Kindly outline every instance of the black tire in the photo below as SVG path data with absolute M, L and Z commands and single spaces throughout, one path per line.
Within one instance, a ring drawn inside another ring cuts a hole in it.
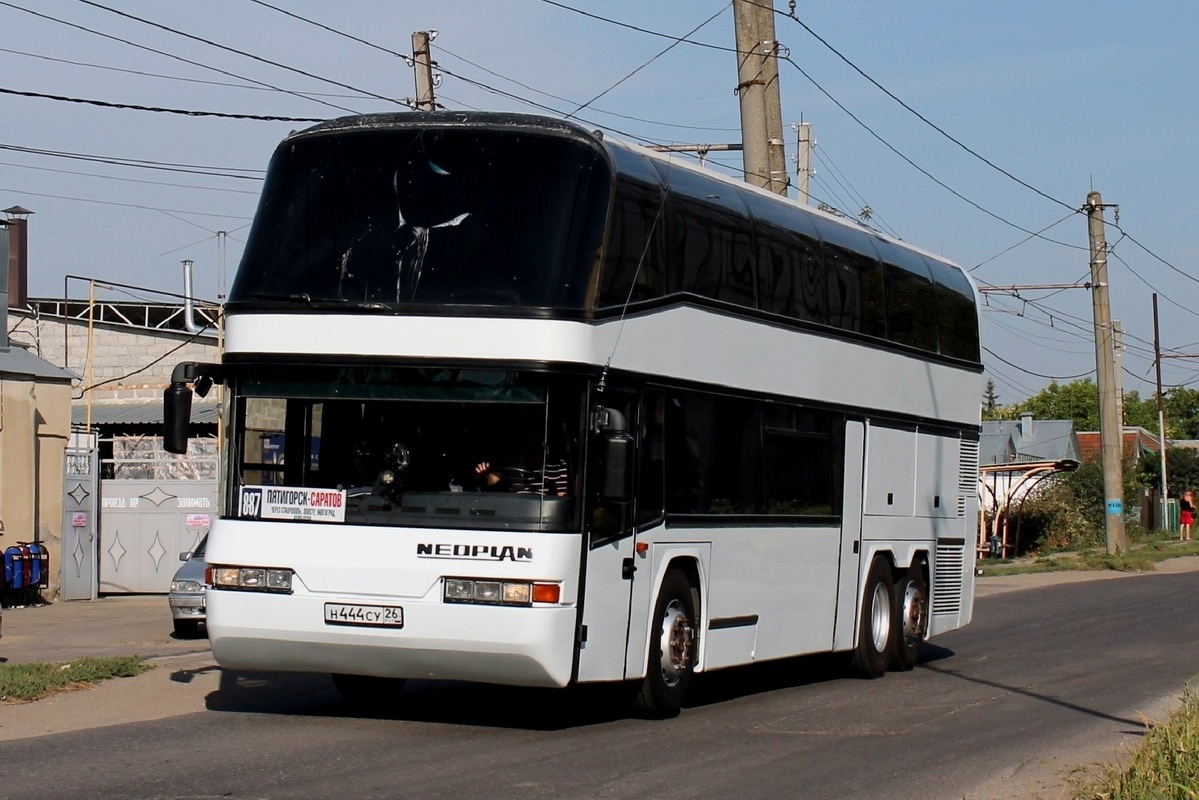
M 695 590 L 682 572 L 673 569 L 665 575 L 654 610 L 646 675 L 635 701 L 636 707 L 647 715 L 656 718 L 666 718 L 676 716 L 681 708 L 695 668 L 698 649 L 698 641 Z
M 199 637 L 199 631 L 200 621 L 192 619 L 177 619 L 173 621 L 174 633 L 176 639 L 193 639 Z
M 347 702 L 357 707 L 386 708 L 396 704 L 405 683 L 404 679 L 334 673 L 331 677 L 336 688 Z
M 891 660 L 892 668 L 898 671 L 909 671 L 917 665 L 921 647 L 927 635 L 929 619 L 929 596 L 921 565 L 917 563 L 895 583 L 894 594 Z
M 858 644 L 853 654 L 852 665 L 855 672 L 865 678 L 879 678 L 886 674 L 891 656 L 891 643 L 894 637 L 892 620 L 894 608 L 892 579 L 890 566 L 883 557 L 875 557 L 867 574 L 863 595 L 858 634 Z

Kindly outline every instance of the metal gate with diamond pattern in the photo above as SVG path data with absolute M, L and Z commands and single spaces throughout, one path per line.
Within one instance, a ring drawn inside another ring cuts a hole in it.
M 73 432 L 67 447 L 65 457 L 60 597 L 65 600 L 90 600 L 97 598 L 97 580 L 98 484 L 99 462 L 95 436 Z
M 217 511 L 217 482 L 213 480 L 105 480 L 101 505 L 101 533 L 99 543 L 99 592 L 104 593 L 167 593 L 172 578 L 180 563 L 179 553 L 191 550 L 208 528 Z

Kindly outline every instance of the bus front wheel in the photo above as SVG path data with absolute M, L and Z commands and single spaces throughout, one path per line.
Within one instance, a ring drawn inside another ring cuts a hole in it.
M 892 668 L 901 671 L 912 670 L 917 663 L 921 646 L 927 634 L 928 624 L 928 592 L 919 563 L 915 565 L 895 584 L 894 629 L 892 633 Z
M 877 678 L 886 674 L 891 655 L 891 643 L 893 636 L 893 587 L 890 567 L 883 557 L 875 557 L 867 574 L 859 623 L 858 644 L 853 657 L 853 669 L 864 677 Z
M 671 570 L 664 578 L 651 620 L 651 634 L 647 672 L 635 701 L 637 708 L 654 717 L 663 718 L 677 715 L 689 686 L 696 662 L 697 646 L 696 630 L 697 626 L 695 594 L 693 588 L 681 571 Z

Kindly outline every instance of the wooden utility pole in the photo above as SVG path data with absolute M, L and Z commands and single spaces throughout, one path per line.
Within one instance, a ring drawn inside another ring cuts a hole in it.
M 751 0 L 733 0 L 738 68 L 738 84 L 735 92 L 740 98 L 744 175 L 747 182 L 786 196 L 789 181 L 786 164 L 778 70 L 779 45 L 775 39 L 774 8 Z
M 1103 205 L 1098 191 L 1088 193 L 1086 205 L 1090 246 L 1090 267 L 1093 290 L 1093 306 L 1097 375 L 1100 411 L 1100 426 L 1105 512 L 1106 549 L 1109 555 L 1127 553 L 1124 519 L 1122 461 L 1122 447 L 1123 433 L 1117 410 L 1113 344 L 1103 212 Z
M 433 61 L 431 55 L 431 34 L 427 31 L 420 31 L 412 33 L 412 56 L 415 75 L 416 101 L 416 110 L 427 111 L 432 111 L 436 109 L 436 102 L 434 94 Z

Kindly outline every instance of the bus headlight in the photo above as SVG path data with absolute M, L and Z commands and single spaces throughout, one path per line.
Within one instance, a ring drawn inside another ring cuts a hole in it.
M 561 595 L 560 584 L 469 578 L 446 578 L 444 582 L 443 601 L 449 603 L 462 603 L 517 606 L 530 606 L 536 603 L 558 603 Z
M 208 582 L 216 589 L 224 589 L 278 593 L 291 593 L 294 572 L 289 569 L 279 568 L 238 567 L 215 566 L 209 568 L 210 577 Z

